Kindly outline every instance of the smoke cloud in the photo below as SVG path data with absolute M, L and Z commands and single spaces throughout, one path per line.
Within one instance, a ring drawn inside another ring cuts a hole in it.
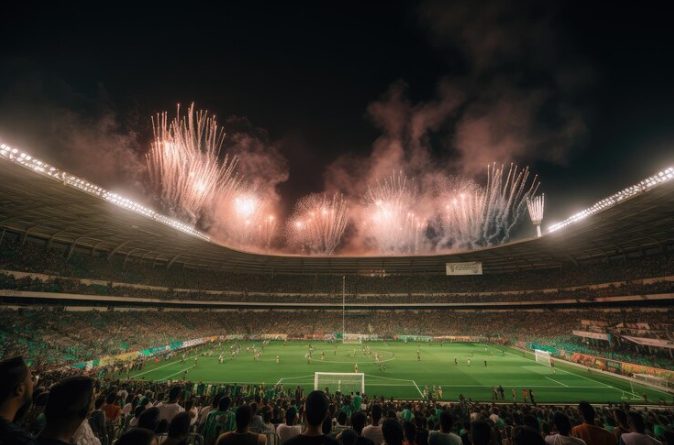
M 4 142 L 23 149 L 57 166 L 112 190 L 122 192 L 142 201 L 146 196 L 144 179 L 146 171 L 142 155 L 145 150 L 138 133 L 133 129 L 139 127 L 137 122 L 122 121 L 109 102 L 105 91 L 101 86 L 92 98 L 73 91 L 67 84 L 57 80 L 48 80 L 32 73 L 24 73 L 19 81 L 0 91 L 0 132 Z M 75 113 L 74 108 L 87 111 Z

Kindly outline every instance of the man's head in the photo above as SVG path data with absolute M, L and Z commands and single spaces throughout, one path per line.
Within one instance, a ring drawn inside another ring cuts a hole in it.
M 587 402 L 583 401 L 578 404 L 578 410 L 580 414 L 585 422 L 590 424 L 594 424 L 595 414 L 594 408 Z
M 138 427 L 141 428 L 150 430 L 154 431 L 158 430 L 160 413 L 159 408 L 155 407 L 151 407 L 143 411 L 140 415 L 138 421 Z
M 168 430 L 168 437 L 180 440 L 185 438 L 188 436 L 190 427 L 190 418 L 188 412 L 181 412 L 174 416 L 169 425 Z
M 94 382 L 90 377 L 78 376 L 64 379 L 51 387 L 48 401 L 44 412 L 46 419 L 46 430 L 50 432 L 56 432 L 70 434 L 74 433 L 93 408 L 94 396 Z
M 470 426 L 470 433 L 471 443 L 474 445 L 486 445 L 490 444 L 491 440 L 491 430 L 490 425 L 483 421 L 475 421 Z
M 554 413 L 552 419 L 556 429 L 560 435 L 565 436 L 569 436 L 571 429 L 571 424 L 569 418 L 563 413 L 558 411 Z
M 404 439 L 402 426 L 400 424 L 396 419 L 387 418 L 382 425 L 382 433 L 385 441 L 387 445 L 401 445 Z
M 32 375 L 21 357 L 14 357 L 0 362 L 0 407 L 6 420 L 12 422 L 20 420 L 28 411 L 32 403 L 33 389 Z
M 252 411 L 249 405 L 243 405 L 238 407 L 235 414 L 235 419 L 237 431 L 242 432 L 247 430 L 251 420 L 252 416 Z
M 372 421 L 373 425 L 377 425 L 380 420 L 382 416 L 382 409 L 381 405 L 377 404 L 373 404 L 371 413 L 372 419 Z
M 535 431 L 540 431 L 540 426 L 538 420 L 534 415 L 528 414 L 523 417 L 523 422 L 524 426 L 528 426 L 530 428 Z
M 306 399 L 305 406 L 306 418 L 308 425 L 316 427 L 321 426 L 328 412 L 329 402 L 323 391 L 317 390 L 310 392 Z
M 629 427 L 632 432 L 645 433 L 645 426 L 643 418 L 640 413 L 632 411 L 628 413 L 628 423 Z
M 440 424 L 440 428 L 443 433 L 450 433 L 453 425 L 453 419 L 451 414 L 447 411 L 442 411 L 440 414 L 439 420 Z
M 153 430 L 137 427 L 138 428 L 133 428 L 124 433 L 118 440 L 115 445 L 156 445 L 157 441 Z
M 367 421 L 367 416 L 361 411 L 357 411 L 352 414 L 351 419 L 351 424 L 354 431 L 360 435 Z
M 627 416 L 625 412 L 621 409 L 617 408 L 613 410 L 613 416 L 616 423 L 620 426 L 624 428 L 626 428 L 628 424 Z
M 218 409 L 221 411 L 227 411 L 231 403 L 231 399 L 228 397 L 223 397 L 219 400 L 218 405 Z
M 180 386 L 175 386 L 170 389 L 169 396 L 169 402 L 172 403 L 176 403 L 178 400 L 180 396 L 182 389 Z
M 293 407 L 291 407 L 286 411 L 285 416 L 286 425 L 294 425 L 297 417 L 297 410 Z

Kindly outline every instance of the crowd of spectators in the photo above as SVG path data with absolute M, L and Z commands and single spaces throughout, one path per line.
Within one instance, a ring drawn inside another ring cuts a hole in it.
M 126 261 L 124 257 L 92 255 L 79 252 L 70 254 L 28 241 L 22 245 L 16 242 L 5 241 L 0 244 L 0 270 L 42 273 L 55 277 L 97 280 L 113 295 L 119 292 L 126 294 L 137 292 L 148 295 L 152 290 L 132 290 L 130 284 L 162 287 L 157 295 L 177 292 L 182 298 L 181 288 L 202 297 L 207 290 L 234 292 L 245 294 L 263 293 L 342 296 L 342 277 L 328 274 L 306 275 L 260 274 L 236 273 L 189 268 L 177 263 L 169 269 L 164 265 L 132 260 Z M 560 269 L 519 271 L 515 273 L 489 274 L 474 276 L 416 275 L 371 276 L 365 275 L 350 275 L 346 281 L 346 293 L 366 298 L 393 295 L 431 297 L 435 294 L 447 295 L 466 294 L 468 298 L 474 298 L 475 294 L 488 299 L 488 293 L 523 291 L 534 294 L 531 298 L 540 298 L 542 289 L 551 289 L 554 293 L 542 295 L 546 298 L 568 297 L 579 298 L 626 293 L 652 293 L 669 292 L 673 289 L 670 281 L 652 286 L 638 281 L 646 278 L 674 276 L 674 256 L 667 254 L 651 256 L 616 260 L 609 262 L 565 267 Z M 590 290 L 588 286 L 603 283 L 618 283 L 600 290 Z M 63 280 L 52 284 L 57 287 L 77 286 L 77 281 L 70 285 Z M 119 290 L 109 283 L 127 283 L 127 289 Z M 103 289 L 94 288 L 85 292 L 97 293 Z M 580 290 L 567 289 L 576 286 L 587 287 Z
M 327 293 L 303 293 L 263 292 L 202 290 L 190 289 L 172 289 L 167 287 L 134 285 L 127 283 L 94 283 L 90 281 L 71 278 L 61 278 L 57 276 L 22 276 L 18 278 L 11 272 L 0 272 L 0 289 L 9 289 L 25 291 L 67 293 L 104 296 L 117 296 L 139 298 L 156 298 L 170 300 L 249 302 L 274 304 L 280 301 L 298 303 L 341 303 L 342 295 Z M 626 283 L 610 284 L 604 287 L 580 287 L 553 289 L 544 291 L 528 290 L 504 292 L 458 293 L 453 292 L 429 294 L 417 293 L 373 294 L 347 293 L 348 303 L 369 304 L 454 303 L 474 303 L 531 301 L 538 302 L 565 300 L 591 300 L 599 297 L 674 293 L 674 279 L 664 279 L 660 281 L 641 283 L 630 282 Z
M 463 399 L 456 403 L 414 402 L 369 398 L 368 394 L 313 391 L 305 395 L 301 388 L 222 385 L 205 392 L 202 385 L 191 383 L 122 382 L 111 380 L 97 380 L 81 375 L 65 377 L 56 373 L 36 383 L 22 358 L 16 357 L 0 362 L 0 444 L 81 445 L 171 445 L 188 444 L 221 445 L 525 445 L 561 444 L 590 445 L 674 444 L 674 412 L 670 409 L 640 409 L 626 405 L 594 407 L 585 401 L 573 406 L 514 404 L 479 404 Z
M 321 338 L 342 330 L 342 312 L 338 310 L 296 310 L 270 309 L 262 311 L 244 310 L 194 310 L 164 311 L 156 309 L 112 310 L 65 311 L 62 307 L 39 309 L 0 310 L 0 357 L 22 355 L 36 362 L 53 365 L 89 360 L 109 355 L 208 336 L 241 335 L 249 337 L 270 334 L 284 334 L 294 338 Z M 582 339 L 571 334 L 574 329 L 580 328 L 580 320 L 585 318 L 609 324 L 641 322 L 661 326 L 671 326 L 672 311 L 642 311 L 638 310 L 608 311 L 598 310 L 496 310 L 492 311 L 414 310 L 365 310 L 348 312 L 346 322 L 349 332 L 375 335 L 389 340 L 401 335 L 447 336 L 470 336 L 522 344 L 534 343 L 569 349 L 573 346 L 583 351 L 616 358 L 616 351 L 585 344 Z M 659 366 L 662 358 L 671 365 L 672 359 L 665 354 L 648 354 L 643 351 L 627 349 L 623 358 Z

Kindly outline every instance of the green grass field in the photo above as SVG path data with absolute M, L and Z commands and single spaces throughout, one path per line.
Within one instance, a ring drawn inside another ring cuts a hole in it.
M 230 356 L 230 342 L 200 350 L 197 365 L 194 360 L 194 352 L 183 362 L 181 358 L 149 364 L 141 371 L 131 373 L 131 379 L 159 381 L 182 380 L 186 369 L 188 380 L 195 382 L 253 384 L 283 384 L 287 389 L 300 385 L 307 389 L 313 389 L 314 372 L 354 372 L 354 363 L 358 364 L 359 372 L 365 373 L 366 394 L 401 399 L 420 399 L 425 386 L 442 385 L 443 400 L 457 400 L 460 394 L 477 401 L 490 401 L 492 397 L 491 387 L 501 385 L 505 388 L 505 401 L 512 401 L 512 388 L 516 389 L 517 401 L 521 402 L 523 387 L 533 389 L 537 403 L 560 403 L 581 401 L 643 403 L 645 393 L 649 403 L 672 402 L 672 396 L 660 391 L 602 374 L 555 361 L 555 370 L 535 361 L 533 355 L 525 354 L 518 350 L 483 344 L 461 344 L 374 342 L 367 343 L 373 354 L 364 355 L 361 345 L 320 342 L 310 342 L 313 348 L 312 361 L 309 365 L 306 358 L 309 342 L 272 342 L 266 346 L 259 360 L 255 361 L 252 352 L 245 350 L 255 344 L 258 350 L 262 342 L 240 342 L 241 352 L 235 359 Z M 383 369 L 374 361 L 375 350 L 385 364 Z M 221 365 L 218 361 L 218 355 L 224 351 L 225 361 Z M 201 352 L 213 351 L 211 356 L 203 356 Z M 420 350 L 421 360 L 417 360 L 417 350 Z M 277 354 L 281 363 L 275 363 Z

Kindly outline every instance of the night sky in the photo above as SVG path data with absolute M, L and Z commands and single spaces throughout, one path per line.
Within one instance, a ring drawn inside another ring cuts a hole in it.
M 674 28 L 669 14 L 655 3 L 633 2 L 625 6 L 604 2 L 467 2 L 245 2 L 211 8 L 190 3 L 123 6 L 117 2 L 102 6 L 97 2 L 76 6 L 63 4 L 33 5 L 22 2 L 4 5 L 0 30 L 0 140 L 14 144 L 89 179 L 138 195 L 137 175 L 126 156 L 139 155 L 148 148 L 151 135 L 150 115 L 192 102 L 211 111 L 234 130 L 251 134 L 279 163 L 287 162 L 288 181 L 279 181 L 277 190 L 287 208 L 302 194 L 321 191 L 336 184 L 329 171 L 371 158 L 373 147 L 399 137 L 404 142 L 429 152 L 433 163 L 456 173 L 475 175 L 486 160 L 517 161 L 540 175 L 546 198 L 548 223 L 559 219 L 674 162 Z M 410 122 L 430 108 L 433 117 L 416 140 Z

